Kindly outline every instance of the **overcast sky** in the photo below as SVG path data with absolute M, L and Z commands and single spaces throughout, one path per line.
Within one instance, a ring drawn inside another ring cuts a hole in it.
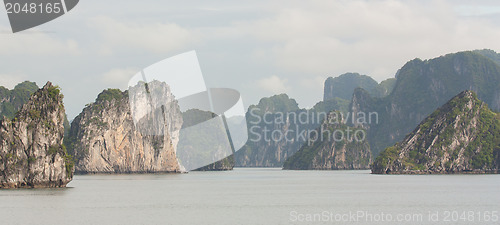
M 347 72 L 357 72 L 371 76 L 379 82 L 392 76 L 408 61 L 415 58 L 429 59 L 451 52 L 488 48 L 500 52 L 500 4 L 495 1 L 324 1 L 232 1 L 228 1 L 88 0 L 83 0 L 66 15 L 36 28 L 23 32 L 12 34 L 4 7 L 0 12 L 0 85 L 12 88 L 15 84 L 24 80 L 36 81 L 39 86 L 50 80 L 61 87 L 65 96 L 65 104 L 69 118 L 73 118 L 105 88 L 126 88 L 129 79 L 141 69 L 163 59 L 195 49 L 208 87 L 225 87 L 237 89 L 242 93 L 245 105 L 256 104 L 260 98 L 285 92 L 298 101 L 301 107 L 310 107 L 322 99 L 324 80 L 330 76 L 334 77 Z

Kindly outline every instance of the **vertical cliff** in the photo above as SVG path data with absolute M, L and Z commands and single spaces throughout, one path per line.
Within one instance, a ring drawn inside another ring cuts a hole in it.
M 179 145 L 184 147 L 182 149 L 193 149 L 193 151 L 186 151 L 178 154 L 179 158 L 183 158 L 182 154 L 185 154 L 184 160 L 185 159 L 197 160 L 196 157 L 200 157 L 200 151 L 196 151 L 195 149 L 205 149 L 209 160 L 213 157 L 210 153 L 220 154 L 223 155 L 227 154 L 227 150 L 223 150 L 226 146 L 220 143 L 222 139 L 214 138 L 213 134 L 206 134 L 210 131 L 214 131 L 213 128 L 216 127 L 224 133 L 226 132 L 225 128 L 222 124 L 210 123 L 210 128 L 204 129 L 203 127 L 199 127 L 196 132 L 192 131 L 187 133 L 181 132 L 180 137 Z M 182 129 L 184 129 L 207 121 L 217 117 L 217 114 L 207 111 L 195 109 L 190 109 L 182 113 L 183 120 Z M 198 171 L 219 171 L 232 170 L 235 164 L 234 155 L 230 155 L 218 161 L 196 169 Z M 218 151 L 213 151 L 207 150 L 206 146 L 211 146 Z
M 303 145 L 298 152 L 285 161 L 283 168 L 293 170 L 328 170 L 351 169 L 369 169 L 371 162 L 371 154 L 370 147 L 367 140 L 365 131 L 361 128 L 348 127 L 343 120 L 341 112 L 330 112 L 319 128 L 308 137 L 308 142 Z
M 43 88 L 35 92 L 16 114 L 14 118 L 10 120 L 4 117 L 0 123 L 0 187 L 5 188 L 34 187 L 65 187 L 67 183 L 72 180 L 73 170 L 73 163 L 70 156 L 66 153 L 66 149 L 63 144 L 65 111 L 63 103 L 63 97 L 59 89 L 48 82 Z
M 493 111 L 500 111 L 500 65 L 491 59 L 477 53 L 468 51 L 450 54 L 427 60 L 414 59 L 408 62 L 399 70 L 394 88 L 387 97 L 379 98 L 372 98 L 358 91 L 354 94 L 351 105 L 351 111 L 362 111 L 366 113 L 377 112 L 379 116 L 379 122 L 375 124 L 370 124 L 368 130 L 369 140 L 373 154 L 377 156 L 382 150 L 404 139 L 405 135 L 411 132 L 418 124 L 435 110 L 453 97 L 465 90 L 472 90 L 476 92 L 479 99 L 487 103 Z
M 346 73 L 334 78 L 330 77 L 325 81 L 324 86 L 324 101 L 337 98 L 346 99 L 350 99 L 352 95 L 354 89 L 359 87 L 371 91 L 377 87 L 378 83 L 370 77 L 365 75 L 361 75 L 357 73 Z
M 308 110 L 299 108 L 295 100 L 289 97 L 285 94 L 281 94 L 261 99 L 258 105 L 251 105 L 246 115 L 249 139 L 243 148 L 235 153 L 236 166 L 249 167 L 282 167 L 284 162 L 291 156 L 296 153 L 307 140 L 307 133 L 311 130 L 318 128 L 322 121 L 330 111 L 334 110 L 347 111 L 348 106 L 348 102 L 339 98 L 323 101 L 316 104 L 313 108 Z
M 267 120 L 272 121 L 268 123 L 262 120 L 261 122 L 254 124 L 249 123 L 249 139 L 245 145 L 235 154 L 236 164 L 237 166 L 248 167 L 281 167 L 284 161 L 289 157 L 295 153 L 306 140 L 307 138 L 303 131 L 306 131 L 303 126 L 292 119 L 291 117 L 281 113 L 273 113 L 266 116 Z M 263 118 L 265 115 L 259 115 L 259 118 Z
M 129 92 L 115 89 L 108 89 L 99 94 L 95 103 L 88 104 L 79 115 L 73 120 L 68 141 L 72 153 L 77 160 L 76 171 L 80 173 L 137 173 L 160 172 L 179 172 L 179 166 L 176 156 L 176 146 L 179 140 L 179 134 L 182 124 L 182 115 L 178 104 L 171 92 L 169 86 L 162 82 L 154 81 L 147 84 L 150 90 L 156 90 L 152 93 L 143 93 L 139 91 L 134 91 L 134 96 L 131 97 L 143 111 L 148 106 L 147 101 L 148 94 L 155 98 L 162 99 L 161 111 L 143 117 L 155 123 L 143 123 L 135 127 L 129 102 Z
M 250 106 L 246 115 L 249 134 L 249 139 L 243 148 L 235 153 L 235 157 L 236 165 L 244 167 L 281 167 L 286 159 L 297 151 L 307 138 L 303 132 L 306 128 L 311 125 L 307 120 L 304 124 L 299 122 L 297 116 L 301 113 L 303 120 L 307 115 L 307 111 L 299 109 L 298 105 L 295 100 L 290 98 L 285 93 L 267 98 L 262 98 L 257 105 Z

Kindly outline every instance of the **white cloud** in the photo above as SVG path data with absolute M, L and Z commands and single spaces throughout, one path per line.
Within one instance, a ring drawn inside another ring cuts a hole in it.
M 325 81 L 327 77 L 319 76 L 312 76 L 309 78 L 310 77 L 304 78 L 302 78 L 298 81 L 300 82 L 299 84 L 301 88 L 305 88 L 314 90 L 317 89 L 319 88 L 317 87 L 323 87 Z
M 162 53 L 174 51 L 181 49 L 186 46 L 193 43 L 197 40 L 196 36 L 193 32 L 174 23 L 161 23 L 157 22 L 145 24 L 129 22 L 122 22 L 109 17 L 100 16 L 90 19 L 89 27 L 96 29 L 101 36 L 103 42 L 101 45 L 101 53 L 109 54 L 121 48 L 126 48 L 130 51 L 132 49 L 146 50 L 150 52 L 158 53 Z
M 270 92 L 274 94 L 279 94 L 289 92 L 291 88 L 288 85 L 288 79 L 282 79 L 275 75 L 273 75 L 273 76 L 265 78 L 263 78 L 257 81 L 257 85 L 262 89 L 268 92 Z
M 262 43 L 268 43 L 255 51 L 263 62 L 272 62 L 281 69 L 299 74 L 316 75 L 332 74 L 335 76 L 348 71 L 354 71 L 369 75 L 380 81 L 393 75 L 406 62 L 414 58 L 433 58 L 448 53 L 466 50 L 488 48 L 500 51 L 500 28 L 498 24 L 481 17 L 462 17 L 454 8 L 452 2 L 440 1 L 397 1 L 393 0 L 375 1 L 356 0 L 352 1 L 331 1 L 313 0 L 306 3 L 294 2 L 285 7 L 276 7 L 269 10 L 275 12 L 266 17 L 255 20 L 236 23 L 233 28 L 240 31 Z
M 16 85 L 26 80 L 24 75 L 20 74 L 0 74 L 0 80 L 1 82 L 0 86 L 3 86 L 9 89 L 13 89 Z
M 17 55 L 26 56 L 30 55 L 41 56 L 68 55 L 76 55 L 81 53 L 80 47 L 76 41 L 72 39 L 59 39 L 57 34 L 47 33 L 41 32 L 36 29 L 14 34 L 8 33 L 0 34 L 0 54 L 12 56 Z M 0 30 L 10 30 L 10 28 L 4 27 L 0 27 Z
M 105 84 L 111 87 L 117 87 L 123 90 L 127 88 L 129 79 L 131 79 L 136 73 L 140 71 L 140 69 L 136 68 L 116 68 L 108 71 L 103 74 L 101 78 L 101 81 Z
M 426 1 L 410 0 L 406 1 L 382 0 L 378 1 L 360 0 L 313 0 L 309 1 L 293 0 L 257 1 L 247 3 L 228 1 L 194 1 L 176 3 L 157 1 L 153 4 L 147 4 L 137 1 L 92 1 L 82 3 L 68 15 L 39 27 L 14 34 L 7 32 L 0 33 L 0 61 L 3 62 L 0 74 L 14 81 L 3 79 L 1 84 L 13 85 L 25 79 L 40 81 L 49 79 L 64 86 L 68 109 L 73 115 L 81 111 L 82 106 L 93 99 L 105 87 L 121 87 L 128 74 L 133 74 L 131 66 L 144 67 L 163 58 L 194 49 L 199 53 L 200 63 L 208 83 L 240 89 L 246 103 L 251 104 L 272 93 L 288 92 L 301 104 L 310 106 L 322 99 L 324 79 L 328 76 L 337 76 L 346 72 L 356 72 L 369 75 L 380 81 L 393 76 L 395 72 L 409 60 L 418 57 L 423 59 L 432 58 L 448 53 L 471 49 L 490 48 L 500 52 L 500 4 L 496 1 L 458 1 L 452 0 Z M 7 16 L 0 25 L 0 31 L 10 31 Z M 27 75 L 21 79 L 16 79 L 17 73 Z M 52 33 L 39 32 L 44 29 L 56 31 Z

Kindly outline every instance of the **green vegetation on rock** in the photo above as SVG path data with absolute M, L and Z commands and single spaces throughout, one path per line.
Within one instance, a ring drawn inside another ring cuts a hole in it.
M 447 173 L 497 173 L 500 165 L 499 157 L 500 153 L 500 125 L 499 114 L 490 110 L 487 104 L 479 100 L 476 94 L 471 91 L 464 91 L 446 103 L 421 122 L 419 126 L 401 142 L 384 150 L 376 159 L 372 167 L 373 173 Z
M 196 109 L 190 109 L 182 113 L 183 122 L 182 129 L 196 125 L 211 119 L 218 116 L 216 114 L 208 111 L 204 111 Z M 180 141 L 181 144 L 185 143 L 189 143 L 194 148 L 202 148 L 205 146 L 216 146 L 222 144 L 218 142 L 219 138 L 212 140 L 213 134 L 209 134 L 205 135 L 202 133 L 195 134 L 193 133 L 189 133 L 198 138 L 184 137 L 183 136 L 184 140 Z M 233 154 L 223 159 L 197 169 L 195 170 L 200 171 L 211 171 L 232 170 L 235 163 Z M 212 156 L 208 155 L 205 157 L 209 158 Z M 226 129 L 221 127 L 223 131 Z
M 99 94 L 96 100 L 96 102 L 100 102 L 107 101 L 111 102 L 113 100 L 119 101 L 123 98 L 126 97 L 126 94 L 120 90 L 118 89 L 111 89 L 111 88 L 103 91 Z
M 473 52 L 484 56 L 490 59 L 500 65 L 500 54 L 499 54 L 492 50 L 488 49 L 484 49 L 480 50 L 474 50 Z
M 390 78 L 383 81 L 379 84 L 373 89 L 370 91 L 369 89 L 371 95 L 374 97 L 382 98 L 390 94 L 394 88 L 396 83 L 396 78 Z
M 476 92 L 479 99 L 487 103 L 491 109 L 498 112 L 500 108 L 500 65 L 492 60 L 494 52 L 489 50 L 491 56 L 487 57 L 482 53 L 468 51 L 451 54 L 427 60 L 414 59 L 405 64 L 398 72 L 393 90 L 388 96 L 381 98 L 374 98 L 370 95 L 355 93 L 351 103 L 351 110 L 367 112 L 377 112 L 380 118 L 378 124 L 371 124 L 368 130 L 369 141 L 375 157 L 384 149 L 403 139 L 405 135 L 411 132 L 421 121 L 454 96 L 465 90 L 472 90 Z
M 320 127 L 310 134 L 307 142 L 294 154 L 284 162 L 283 169 L 296 170 L 329 170 L 352 169 L 368 169 L 371 162 L 371 153 L 369 145 L 365 138 L 367 137 L 363 129 L 359 128 L 350 127 L 343 123 L 334 120 L 342 115 L 339 111 L 329 113 L 328 117 L 325 119 Z
M 287 112 L 299 110 L 299 108 L 297 102 L 293 99 L 289 98 L 287 94 L 278 94 L 280 95 L 275 95 L 270 97 L 264 98 L 261 99 L 257 105 L 250 106 L 250 108 L 248 109 L 255 108 L 260 108 L 259 112 L 263 113 L 268 112 Z
M 71 123 L 71 128 L 64 142 L 75 162 L 74 165 L 76 173 L 148 173 L 179 172 L 180 170 L 176 155 L 175 147 L 178 146 L 179 132 L 182 125 L 182 116 L 179 105 L 170 91 L 170 87 L 166 83 L 154 80 L 148 83 L 145 89 L 145 83 L 140 83 L 134 86 L 130 86 L 128 90 L 123 92 L 117 89 L 108 89 L 101 92 L 97 97 L 95 102 L 87 104 L 80 114 L 75 117 Z M 133 112 L 134 101 L 131 105 L 130 98 L 139 103 L 146 103 L 152 100 L 162 104 L 161 107 L 141 108 L 141 116 Z
M 236 166 L 249 167 L 282 167 L 285 160 L 299 150 L 303 143 L 307 140 L 306 136 L 300 135 L 306 130 L 313 130 L 317 128 L 329 111 L 336 110 L 347 111 L 348 101 L 338 98 L 320 102 L 315 105 L 312 109 L 300 109 L 296 101 L 285 94 L 281 94 L 261 99 L 257 105 L 251 105 L 248 109 L 246 116 L 249 138 L 247 142 L 235 155 Z M 287 138 L 269 138 L 273 132 L 275 133 L 287 134 Z
M 0 146 L 0 172 L 2 175 L 0 179 L 0 188 L 41 187 L 64 187 L 67 183 L 71 181 L 73 174 L 73 162 L 67 153 L 63 141 L 65 112 L 63 102 L 63 96 L 57 86 L 53 86 L 49 81 L 44 87 L 36 91 L 20 106 L 13 119 L 5 118 L 0 121 L 0 139 L 9 144 Z M 19 97 L 16 101 L 23 100 Z M 24 85 L 30 85 L 25 82 Z
M 374 90 L 378 85 L 378 83 L 370 77 L 366 75 L 361 75 L 358 73 L 346 73 L 334 78 L 330 77 L 325 81 L 324 88 L 324 101 L 332 99 L 339 98 L 347 100 L 351 100 L 354 89 L 359 87 L 364 89 L 370 91 Z
M 350 101 L 344 99 L 338 98 L 333 98 L 335 99 L 330 99 L 325 101 L 321 101 L 315 104 L 311 110 L 310 109 L 311 112 L 322 113 L 326 113 L 335 110 L 337 110 L 345 114 L 348 112 L 349 106 Z
M 0 85 L 0 116 L 5 116 L 8 118 L 13 118 L 15 114 L 25 102 L 27 102 L 32 94 L 40 88 L 33 82 L 26 81 L 16 85 L 14 89 L 10 90 Z

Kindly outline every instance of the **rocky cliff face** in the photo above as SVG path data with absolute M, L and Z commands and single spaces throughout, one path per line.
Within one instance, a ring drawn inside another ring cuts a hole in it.
M 147 122 L 141 124 L 145 126 L 135 126 L 130 107 L 128 91 L 122 92 L 116 89 L 109 89 L 102 92 L 97 98 L 95 103 L 90 104 L 76 117 L 72 123 L 68 141 L 71 145 L 71 152 L 77 160 L 76 171 L 80 173 L 137 173 L 160 172 L 176 172 L 180 170 L 176 155 L 176 146 L 179 140 L 179 131 L 182 125 L 182 115 L 180 109 L 169 88 L 165 83 L 154 81 L 148 84 L 150 90 L 156 90 L 152 97 L 163 99 L 160 113 L 153 115 L 146 115 L 146 119 L 157 122 L 155 126 L 147 126 Z M 146 93 L 134 92 L 132 99 L 138 103 L 144 102 L 144 107 L 148 107 Z
M 495 109 L 500 109 L 500 82 L 498 85 L 498 88 L 495 94 L 494 93 L 494 97 L 493 100 L 492 105 L 491 107 Z
M 236 166 L 249 167 L 282 167 L 284 161 L 289 157 L 294 154 L 307 139 L 305 132 L 308 127 L 314 127 L 320 124 L 313 121 L 307 121 L 308 111 L 299 108 L 295 100 L 290 98 L 285 94 L 281 94 L 261 99 L 258 105 L 251 105 L 246 115 L 249 139 L 245 145 L 235 155 Z M 301 123 L 297 118 L 301 116 L 305 123 Z
M 340 112 L 331 112 L 316 131 L 312 133 L 308 140 L 308 142 L 301 147 L 300 150 L 284 162 L 284 169 L 297 170 L 328 170 L 351 169 L 368 169 L 371 162 L 371 154 L 370 147 L 366 139 L 366 134 L 363 129 L 350 127 L 345 125 L 345 121 L 342 121 L 342 117 Z
M 498 173 L 500 162 L 500 114 L 492 112 L 484 102 L 480 101 L 472 91 L 464 91 L 439 108 L 422 122 L 419 126 L 400 143 L 388 148 L 378 156 L 372 167 L 372 172 L 379 174 L 415 174 L 438 173 Z
M 330 77 L 325 81 L 324 86 L 324 101 L 331 99 L 339 98 L 344 99 L 350 99 L 352 95 L 354 89 L 359 87 L 371 91 L 377 87 L 378 83 L 370 77 L 365 75 L 361 75 L 357 73 L 346 73 L 334 78 Z
M 346 123 L 349 125 L 360 126 L 366 129 L 369 129 L 372 124 L 366 123 L 359 123 L 365 121 L 358 121 L 358 120 L 364 112 L 365 114 L 369 112 L 368 110 L 373 109 L 378 99 L 374 99 L 367 91 L 361 88 L 356 88 L 354 91 L 352 99 L 350 104 L 349 107 L 351 116 L 354 115 L 354 118 L 347 118 L 347 119 Z
M 59 89 L 48 82 L 43 88 L 35 92 L 16 114 L 14 118 L 10 120 L 4 117 L 0 123 L 0 187 L 5 188 L 35 187 L 65 187 L 67 183 L 72 180 L 73 170 L 73 163 L 63 144 L 65 110 L 62 99 L 63 97 Z
M 348 106 L 348 102 L 338 98 L 320 102 L 315 105 L 312 109 L 308 110 L 299 108 L 295 100 L 290 98 L 285 94 L 281 94 L 261 99 L 258 105 L 251 105 L 246 115 L 249 138 L 246 144 L 240 150 L 235 153 L 236 166 L 245 167 L 282 167 L 284 162 L 299 150 L 302 145 L 308 140 L 308 132 L 317 129 L 329 111 L 336 110 L 347 111 Z
M 465 90 L 475 90 L 479 98 L 487 103 L 495 111 L 500 111 L 498 99 L 498 90 L 500 90 L 500 65 L 485 56 L 472 52 L 459 52 L 428 60 L 414 59 L 405 64 L 398 73 L 394 89 L 387 97 L 370 99 L 364 94 L 354 94 L 350 111 L 377 112 L 379 117 L 378 124 L 370 124 L 368 132 L 372 151 L 375 157 L 384 149 L 403 139 L 409 133 L 424 119 L 440 106 L 444 104 L 454 96 Z
M 361 75 L 357 73 L 346 73 L 334 78 L 332 77 L 327 78 L 324 84 L 324 101 L 333 99 L 337 99 L 350 100 L 352 96 L 353 92 L 356 88 L 362 88 L 369 92 L 373 97 L 377 97 L 379 98 L 384 97 L 390 94 L 395 86 L 396 80 L 395 78 L 390 78 L 381 82 L 380 84 L 367 75 Z
M 293 111 L 299 110 L 298 105 L 294 99 L 290 99 L 286 94 L 282 94 L 261 99 L 257 105 L 250 106 L 248 112 L 246 113 L 247 127 L 249 130 L 249 139 L 245 145 L 240 150 L 235 153 L 236 166 L 247 167 L 280 167 L 286 158 L 297 151 L 299 147 L 295 140 L 287 141 L 283 139 L 277 139 L 273 140 L 268 137 L 264 137 L 264 130 L 284 132 L 292 127 L 288 118 L 278 121 L 274 120 L 278 115 Z M 268 123 L 262 119 L 267 114 Z M 280 117 L 284 118 L 285 116 Z
M 307 136 L 303 132 L 307 130 L 301 125 L 285 114 L 273 113 L 266 116 L 271 122 L 267 123 L 263 121 L 255 124 L 250 123 L 248 124 L 249 132 L 249 139 L 244 147 L 235 154 L 236 164 L 237 166 L 246 167 L 281 167 L 286 159 L 298 151 L 301 145 L 307 140 Z M 275 138 L 270 134 L 275 133 Z M 286 138 L 282 134 L 288 134 Z M 286 133 L 289 131 L 294 133 Z
M 227 147 L 219 142 L 223 139 L 227 139 L 225 137 L 221 139 L 214 138 L 213 134 L 207 134 L 207 132 L 213 132 L 215 127 L 216 127 L 225 134 L 227 129 L 221 124 L 209 123 L 210 128 L 202 127 L 197 127 L 197 132 L 189 132 L 187 133 L 181 132 L 180 136 L 181 140 L 179 144 L 185 152 L 179 152 L 178 156 L 182 159 L 182 154 L 185 154 L 185 159 L 195 160 L 202 155 L 208 155 L 209 160 L 204 162 L 210 161 L 214 155 L 225 155 L 229 152 L 223 148 Z M 190 109 L 182 113 L 183 120 L 182 129 L 197 125 L 217 117 L 216 113 L 195 109 Z M 197 171 L 217 171 L 232 170 L 235 164 L 234 155 L 231 155 L 218 161 L 197 169 Z M 196 149 L 203 149 L 205 154 L 196 154 L 202 152 L 196 151 Z M 193 151 L 185 151 L 188 149 L 193 149 Z M 208 150 L 207 146 L 212 146 Z M 211 151 L 215 149 L 218 151 Z
M 377 85 L 374 90 L 369 93 L 374 97 L 382 98 L 389 95 L 392 91 L 393 90 L 396 83 L 396 78 L 388 78 Z

